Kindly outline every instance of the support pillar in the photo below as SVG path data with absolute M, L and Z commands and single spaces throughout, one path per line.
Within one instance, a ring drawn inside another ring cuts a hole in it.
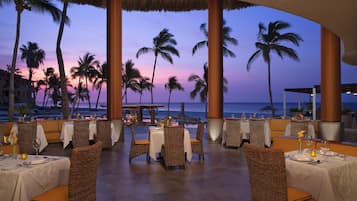
M 115 132 L 120 132 L 120 141 L 124 141 L 124 135 L 122 127 L 122 91 L 121 87 L 122 77 L 121 78 L 122 72 L 121 73 L 122 65 L 122 0 L 111 0 L 107 2 L 107 52 L 108 76 L 107 89 L 107 113 L 108 119 L 112 120 L 115 128 Z
M 341 133 L 341 92 L 340 88 L 341 82 L 340 55 L 340 41 L 339 37 L 324 27 L 321 27 L 321 121 L 320 125 L 321 137 L 324 139 L 334 141 L 339 141 Z
M 209 84 L 208 91 L 208 133 L 212 141 L 216 141 L 220 136 L 222 131 L 223 123 L 223 65 L 222 42 L 222 26 L 223 18 L 222 1 L 218 0 L 209 0 L 208 3 L 208 80 Z

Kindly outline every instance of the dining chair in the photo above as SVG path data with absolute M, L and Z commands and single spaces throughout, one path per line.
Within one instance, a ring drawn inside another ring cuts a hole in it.
M 279 149 L 258 147 L 254 145 L 249 144 L 244 147 L 244 151 L 248 166 L 249 173 L 249 177 L 251 193 L 251 201 L 267 201 L 271 200 L 278 201 L 307 201 L 314 200 L 310 194 L 301 190 L 287 186 L 287 179 L 285 161 L 284 152 Z
M 309 121 L 305 121 L 305 120 L 300 121 L 292 120 L 290 124 L 291 124 L 290 132 L 292 136 L 297 136 L 297 133 L 302 130 L 308 131 L 308 125 Z
M 78 147 L 85 146 L 89 145 L 89 120 L 74 120 L 73 123 L 73 131 L 72 142 L 73 148 Z
M 185 162 L 184 141 L 184 128 L 181 124 L 180 126 L 165 126 L 164 129 L 164 144 L 162 145 L 161 154 L 163 158 L 164 166 L 165 164 L 166 169 L 171 166 L 177 166 L 185 168 Z
M 5 124 L 4 123 L 0 123 L 0 142 L 2 145 L 5 133 Z
M 17 132 L 18 142 L 19 148 L 21 153 L 34 154 L 35 154 L 35 151 L 33 147 L 32 142 L 36 137 L 37 139 L 37 122 L 19 122 L 17 123 L 18 127 L 18 134 Z
M 202 122 L 198 122 L 197 130 L 196 133 L 196 137 L 190 139 L 191 143 L 192 153 L 194 153 L 198 154 L 199 158 L 200 161 L 201 157 L 202 156 L 203 161 L 204 159 L 203 142 L 201 141 L 203 141 L 202 137 L 203 137 L 204 128 L 204 124 Z
M 226 124 L 226 135 L 225 146 L 228 147 L 240 147 L 241 143 L 242 137 L 240 126 L 240 120 L 236 119 L 227 119 L 225 120 Z
M 143 154 L 146 154 L 146 160 L 148 161 L 150 160 L 149 155 L 149 144 L 150 144 L 149 140 L 145 139 L 141 140 L 137 140 L 135 137 L 135 132 L 133 124 L 132 126 L 129 126 L 131 133 L 131 142 L 129 158 L 129 163 L 131 163 L 131 160 L 136 157 Z
M 250 121 L 249 119 L 250 135 L 249 139 L 250 139 L 249 143 L 260 147 L 264 147 L 265 145 L 265 136 L 264 132 L 265 120 L 252 119 Z
M 99 164 L 103 142 L 98 141 L 94 144 L 75 148 L 72 151 L 70 162 L 71 162 L 69 173 L 69 181 L 67 186 L 63 185 L 58 186 L 32 199 L 34 201 L 68 201 L 66 200 L 75 201 L 96 201 L 96 186 L 97 172 Z
M 111 127 L 111 121 L 109 120 L 97 120 L 96 123 L 96 141 L 98 140 L 102 142 L 103 144 L 102 148 L 105 149 L 111 149 L 112 147 Z

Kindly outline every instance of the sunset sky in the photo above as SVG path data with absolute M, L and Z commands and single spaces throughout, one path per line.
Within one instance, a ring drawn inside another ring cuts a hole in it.
M 276 10 L 262 7 L 253 7 L 239 10 L 224 11 L 224 16 L 227 25 L 232 28 L 231 36 L 239 40 L 238 46 L 228 46 L 238 56 L 234 58 L 224 58 L 224 75 L 228 81 L 228 91 L 225 95 L 225 102 L 268 102 L 267 66 L 260 58 L 253 63 L 251 71 L 247 72 L 246 65 L 249 58 L 255 50 L 259 21 L 267 25 L 271 21 L 282 20 L 288 22 L 293 26 L 285 32 L 295 32 L 304 39 L 299 48 L 285 43 L 296 50 L 300 58 L 299 63 L 288 58 L 281 59 L 274 55 L 272 59 L 272 86 L 274 103 L 282 101 L 282 93 L 284 88 L 310 87 L 320 83 L 320 25 L 306 19 Z M 173 102 L 192 101 L 198 102 L 200 99 L 190 100 L 189 93 L 195 85 L 186 80 L 193 73 L 202 76 L 203 70 L 203 65 L 207 60 L 207 49 L 201 49 L 192 57 L 192 48 L 197 42 L 205 39 L 199 28 L 200 24 L 207 22 L 207 11 L 177 12 L 129 12 L 123 11 L 123 63 L 130 59 L 135 63 L 135 67 L 139 69 L 143 75 L 151 78 L 152 68 L 154 58 L 152 54 L 143 55 L 137 59 L 135 55 L 138 49 L 145 46 L 151 47 L 153 38 L 164 28 L 168 28 L 178 43 L 177 48 L 180 53 L 180 57 L 173 57 L 174 64 L 168 63 L 159 57 L 155 80 L 155 102 L 167 102 L 168 92 L 164 90 L 164 84 L 170 76 L 177 76 L 179 81 L 185 88 L 184 92 L 173 91 Z M 70 26 L 66 26 L 62 42 L 62 48 L 68 77 L 70 68 L 77 65 L 77 60 L 87 52 L 94 54 L 101 63 L 106 62 L 106 10 L 101 8 L 71 4 L 68 10 L 68 14 L 71 20 Z M 52 22 L 52 18 L 47 14 L 24 11 L 22 18 L 20 42 L 20 46 L 30 41 L 38 43 L 39 47 L 46 51 L 46 59 L 34 76 L 35 80 L 43 77 L 42 70 L 47 67 L 54 67 L 58 72 L 55 52 L 58 24 Z M 5 68 L 7 64 L 10 64 L 15 37 L 16 15 L 14 5 L 4 5 L 0 10 L 0 68 Z M 357 67 L 341 63 L 342 83 L 351 83 L 357 81 Z M 23 70 L 23 74 L 27 79 L 28 73 L 25 62 L 20 61 L 20 51 L 16 65 Z M 130 91 L 128 101 L 133 102 L 139 102 L 139 95 Z M 356 102 L 357 96 L 343 95 L 343 101 Z M 288 101 L 297 101 L 297 94 L 288 94 Z M 146 92 L 142 100 L 149 102 L 150 94 Z M 97 92 L 93 91 L 91 99 L 95 100 Z M 302 100 L 308 101 L 308 96 L 301 96 Z M 102 102 L 106 97 L 104 92 L 101 97 Z M 58 8 L 62 9 L 62 5 L 58 4 Z

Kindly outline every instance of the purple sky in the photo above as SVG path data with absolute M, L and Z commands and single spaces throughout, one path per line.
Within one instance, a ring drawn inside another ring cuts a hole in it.
M 300 58 L 300 63 L 287 58 L 281 59 L 273 55 L 272 60 L 272 86 L 274 103 L 282 101 L 282 92 L 284 88 L 310 87 L 320 83 L 320 25 L 306 19 L 283 12 L 263 7 L 253 7 L 240 10 L 224 11 L 224 16 L 227 25 L 233 29 L 231 35 L 239 40 L 239 45 L 228 47 L 237 54 L 237 58 L 224 58 L 224 75 L 228 80 L 228 91 L 225 95 L 225 102 L 268 102 L 267 66 L 260 58 L 253 63 L 251 71 L 247 73 L 246 66 L 247 60 L 255 50 L 255 45 L 259 22 L 266 24 L 273 21 L 282 20 L 290 23 L 292 27 L 286 31 L 298 33 L 304 40 L 299 47 L 294 47 Z M 155 80 L 155 102 L 167 102 L 168 92 L 164 90 L 164 84 L 170 76 L 177 76 L 179 81 L 185 88 L 184 92 L 173 91 L 173 102 L 190 101 L 189 93 L 193 88 L 195 84 L 187 82 L 187 78 L 193 73 L 202 76 L 202 66 L 207 60 L 207 49 L 201 49 L 192 57 L 192 47 L 199 41 L 205 39 L 199 28 L 201 23 L 207 22 L 207 11 L 193 11 L 191 12 L 123 12 L 123 63 L 130 59 L 134 62 L 136 67 L 146 76 L 151 78 L 152 68 L 154 58 L 152 54 L 143 55 L 138 59 L 134 58 L 137 50 L 143 46 L 152 47 L 152 38 L 164 28 L 168 28 L 178 43 L 177 48 L 180 53 L 180 57 L 173 57 L 174 61 L 173 66 L 159 57 Z M 65 27 L 62 45 L 65 63 L 68 73 L 70 67 L 77 65 L 77 60 L 87 52 L 95 54 L 97 59 L 102 63 L 106 60 L 106 10 L 89 6 L 71 4 L 68 10 L 68 14 L 71 20 L 71 25 Z M 49 15 L 26 11 L 22 15 L 20 46 L 27 43 L 27 41 L 37 42 L 41 49 L 46 50 L 46 60 L 34 76 L 38 78 L 43 77 L 42 68 L 53 67 L 57 70 L 55 47 L 58 29 L 58 24 L 53 23 Z M 5 68 L 6 64 L 10 64 L 15 35 L 16 12 L 13 5 L 4 5 L 0 10 L 0 67 Z M 342 63 L 342 83 L 357 82 L 357 68 L 346 64 Z M 128 101 L 133 102 L 138 102 L 140 96 L 130 91 Z M 17 66 L 22 68 L 26 77 L 28 71 L 25 63 L 18 59 Z M 357 97 L 342 95 L 344 101 L 356 102 Z M 298 94 L 289 93 L 287 97 L 289 101 L 296 101 Z M 142 101 L 149 101 L 150 95 L 146 91 Z M 91 99 L 95 100 L 97 92 L 93 91 Z M 304 94 L 301 99 L 306 102 L 309 97 Z M 106 96 L 104 92 L 100 100 L 105 100 Z M 58 4 L 58 8 L 62 8 L 62 4 Z M 193 101 L 199 102 L 198 98 Z

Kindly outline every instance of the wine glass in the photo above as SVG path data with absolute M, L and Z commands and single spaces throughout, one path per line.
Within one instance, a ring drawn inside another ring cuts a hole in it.
M 36 154 L 36 158 L 38 158 L 39 151 L 41 143 L 40 139 L 38 138 L 34 138 L 32 142 L 33 147 L 35 150 Z
M 314 148 L 312 147 L 313 143 L 312 136 L 311 135 L 307 135 L 306 139 L 305 143 L 306 141 L 306 145 L 309 150 L 312 150 Z
M 330 150 L 329 145 L 327 140 L 322 140 L 321 143 L 320 150 L 321 152 L 324 156 L 325 158 L 323 159 L 327 162 L 328 157 L 327 157 L 328 155 L 327 154 L 329 150 Z

